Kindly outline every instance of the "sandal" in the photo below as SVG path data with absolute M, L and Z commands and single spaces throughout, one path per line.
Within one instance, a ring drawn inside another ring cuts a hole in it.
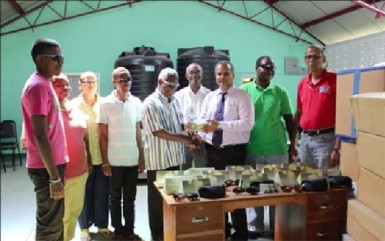
M 91 241 L 92 239 L 89 233 L 89 230 L 87 229 L 82 229 L 81 231 L 80 240 L 83 241 Z
M 99 228 L 99 232 L 104 238 L 109 239 L 113 238 L 114 237 L 114 233 L 107 228 Z

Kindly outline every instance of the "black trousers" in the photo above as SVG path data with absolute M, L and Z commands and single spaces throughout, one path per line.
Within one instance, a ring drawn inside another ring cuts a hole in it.
M 137 189 L 138 171 L 138 166 L 137 165 L 133 166 L 112 166 L 112 174 L 110 178 L 111 211 L 111 222 L 116 231 L 126 232 L 131 235 L 134 231 L 135 213 L 135 202 Z M 122 221 L 122 215 L 125 221 L 123 225 Z M 123 196 L 123 205 L 120 204 Z
M 230 146 L 223 148 L 216 148 L 210 144 L 206 144 L 207 161 L 208 167 L 213 167 L 217 170 L 223 170 L 229 165 L 245 165 L 246 153 L 246 144 L 242 144 L 238 145 Z M 247 219 L 245 209 L 237 209 L 231 212 L 232 225 L 236 232 L 232 235 L 232 240 L 247 240 L 248 236 Z M 225 232 L 226 238 L 231 235 L 231 226 L 228 220 L 228 215 L 226 212 L 225 218 L 226 228 Z
M 34 190 L 36 195 L 36 203 L 37 207 L 36 216 L 36 222 L 37 220 L 36 228 L 35 241 L 59 241 L 63 240 L 63 227 L 64 205 L 64 198 L 57 200 L 50 198 L 50 194 L 49 183 L 50 178 L 48 173 L 45 168 L 34 169 L 30 168 L 28 170 L 28 174 L 34 186 Z M 61 180 L 64 180 L 64 176 L 65 164 L 57 166 Z
M 153 181 L 156 181 L 156 174 L 157 170 L 147 170 L 147 177 L 148 199 L 148 213 L 149 223 L 151 234 L 153 239 L 163 239 L 163 199 L 161 195 L 155 186 Z M 171 167 L 163 170 L 178 170 L 180 169 L 179 165 L 174 167 Z

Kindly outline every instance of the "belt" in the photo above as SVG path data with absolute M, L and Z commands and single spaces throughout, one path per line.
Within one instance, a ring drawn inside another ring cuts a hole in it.
M 331 133 L 335 131 L 335 128 L 333 127 L 329 128 L 328 128 L 316 130 L 303 130 L 304 133 L 310 136 L 313 136 L 322 134 Z
M 206 142 L 206 146 L 217 149 L 219 149 L 232 148 L 242 146 L 247 144 L 242 144 L 226 145 L 220 145 L 219 147 L 215 147 L 214 145 L 207 143 Z

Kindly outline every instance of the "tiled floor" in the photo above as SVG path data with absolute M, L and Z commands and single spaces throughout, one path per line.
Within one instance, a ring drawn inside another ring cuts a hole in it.
M 15 171 L 13 171 L 11 166 L 7 163 L 7 172 L 1 171 L 1 241 L 34 241 L 35 223 L 35 212 L 36 208 L 35 195 L 33 191 L 33 186 L 28 177 L 27 170 L 24 166 L 17 166 Z M 147 241 L 151 241 L 150 231 L 148 226 L 147 205 L 147 189 L 146 185 L 139 185 L 138 188 L 136 206 L 136 225 L 135 232 Z M 80 240 L 80 231 L 77 227 L 74 240 Z M 94 240 L 101 240 L 100 235 L 94 235 Z M 91 227 L 90 232 L 95 232 L 98 230 Z
M 35 197 L 32 184 L 28 177 L 26 168 L 23 166 L 17 166 L 15 172 L 12 169 L 8 161 L 7 166 L 7 172 L 1 171 L 1 241 L 34 241 L 35 212 L 36 208 Z M 146 241 L 151 241 L 150 231 L 148 226 L 147 205 L 147 189 L 146 185 L 139 185 L 138 188 L 136 204 L 136 225 L 135 232 L 139 235 Z M 77 227 L 74 240 L 80 240 L 80 231 Z M 94 235 L 94 240 L 102 240 L 99 235 Z M 261 238 L 257 241 L 268 241 L 272 239 L 263 239 Z M 90 232 L 96 232 L 96 229 L 91 228 Z

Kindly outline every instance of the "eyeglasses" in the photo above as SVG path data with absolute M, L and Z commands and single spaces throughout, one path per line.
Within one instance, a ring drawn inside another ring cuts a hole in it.
M 93 84 L 97 84 L 97 81 L 79 81 L 82 83 L 90 85 Z
M 172 89 L 176 89 L 181 85 L 178 83 L 171 83 L 167 81 L 163 80 L 162 80 L 166 85 L 168 87 Z
M 119 79 L 119 83 L 123 84 L 121 83 L 127 83 L 131 82 L 132 78 L 130 77 L 126 78 L 128 79 L 121 78 Z
M 294 185 L 296 186 L 281 186 L 281 190 L 286 193 L 293 192 L 291 191 L 295 190 L 295 192 L 299 193 L 303 192 L 303 186 L 299 185 Z
M 273 65 L 267 64 L 263 64 L 265 65 L 259 65 L 259 67 L 260 67 L 266 71 L 275 71 L 275 66 Z
M 308 60 L 310 60 L 312 58 L 316 60 L 321 58 L 321 55 L 320 54 L 317 54 L 313 55 L 305 55 L 305 59 Z
M 64 56 L 62 55 L 54 55 L 46 54 L 42 54 L 42 56 L 49 58 L 52 60 L 60 62 L 63 62 L 64 60 Z
M 173 196 L 174 200 L 180 202 L 178 201 L 182 201 L 186 198 L 190 201 L 199 201 L 199 197 L 197 193 L 191 193 L 187 194 L 187 196 L 181 193 L 175 193 L 177 194 L 173 194 Z

